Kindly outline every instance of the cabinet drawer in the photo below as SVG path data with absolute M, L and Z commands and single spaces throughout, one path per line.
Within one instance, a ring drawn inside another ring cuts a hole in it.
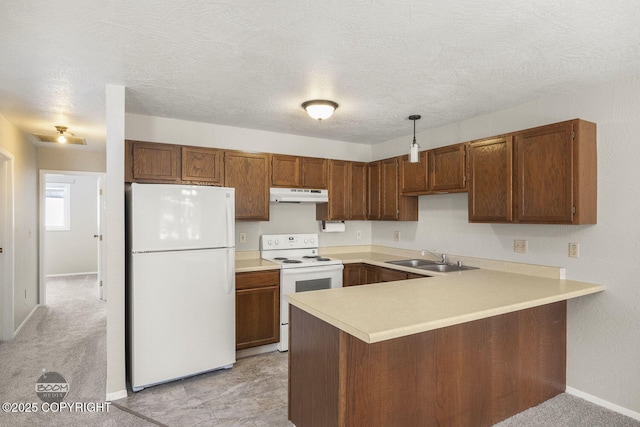
M 249 272 L 236 274 L 236 290 L 258 288 L 279 285 L 280 279 L 280 275 L 279 270 L 268 270 L 270 271 Z

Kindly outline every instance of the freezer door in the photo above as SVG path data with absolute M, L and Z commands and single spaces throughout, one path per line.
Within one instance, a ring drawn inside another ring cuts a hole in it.
M 215 369 L 235 363 L 235 294 L 234 253 L 233 249 L 206 250 L 134 254 L 132 266 L 132 280 L 129 291 L 130 317 L 129 321 L 131 349 L 130 378 L 134 389 L 180 378 Z
M 128 204 L 130 247 L 133 252 L 229 247 L 235 247 L 235 192 L 233 188 L 156 184 L 144 184 L 134 183 L 129 190 Z

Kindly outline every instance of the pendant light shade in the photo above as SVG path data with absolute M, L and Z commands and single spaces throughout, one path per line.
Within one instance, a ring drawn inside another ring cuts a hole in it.
M 302 106 L 307 112 L 309 116 L 316 120 L 321 121 L 326 119 L 330 117 L 338 106 L 338 104 L 332 101 L 326 100 L 311 100 L 303 103 Z
M 419 115 L 412 115 L 408 118 L 414 122 L 414 124 L 413 141 L 410 147 L 409 160 L 410 163 L 418 163 L 419 161 L 419 152 L 420 146 L 417 144 L 415 134 L 415 121 L 420 119 L 422 117 Z

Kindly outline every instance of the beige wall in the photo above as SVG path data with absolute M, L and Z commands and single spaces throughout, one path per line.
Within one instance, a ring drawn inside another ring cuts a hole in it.
M 14 331 L 20 326 L 38 303 L 38 219 L 37 198 L 38 194 L 36 162 L 36 151 L 34 146 L 24 138 L 14 125 L 0 115 L 0 148 L 13 156 L 14 190 Z
M 77 149 L 70 147 L 37 147 L 37 165 L 38 169 L 48 170 L 71 171 L 106 172 L 106 151 L 94 151 Z

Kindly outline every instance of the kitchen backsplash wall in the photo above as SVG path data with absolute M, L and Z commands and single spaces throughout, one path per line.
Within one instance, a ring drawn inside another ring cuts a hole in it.
M 373 223 L 366 221 L 346 221 L 346 232 L 326 233 L 320 231 L 320 222 L 315 220 L 315 204 L 306 203 L 296 204 L 284 204 L 270 203 L 270 221 L 256 222 L 250 222 L 236 221 L 236 250 L 241 251 L 252 251 L 259 250 L 259 236 L 263 234 L 310 233 L 319 233 L 319 247 L 336 246 L 363 245 L 370 245 L 372 240 L 371 232 Z M 240 233 L 246 233 L 246 243 L 240 243 Z M 357 239 L 356 235 L 357 231 L 361 231 L 361 238 Z

